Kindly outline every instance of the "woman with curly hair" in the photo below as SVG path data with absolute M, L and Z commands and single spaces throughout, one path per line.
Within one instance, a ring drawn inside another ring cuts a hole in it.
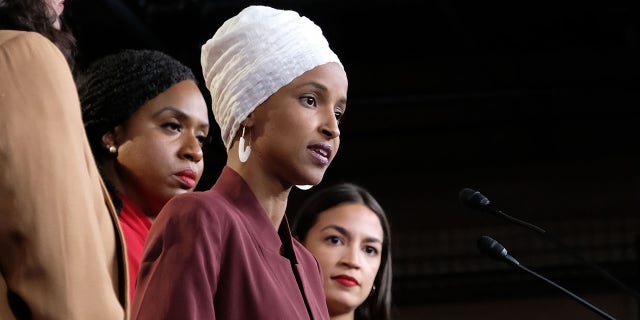
M 78 86 L 86 131 L 99 169 L 110 191 L 118 212 L 126 242 L 131 296 L 133 298 L 137 275 L 144 244 L 153 220 L 168 200 L 177 195 L 193 191 L 202 175 L 204 167 L 202 148 L 209 130 L 207 105 L 190 68 L 165 53 L 153 50 L 123 50 L 96 60 L 78 78 Z

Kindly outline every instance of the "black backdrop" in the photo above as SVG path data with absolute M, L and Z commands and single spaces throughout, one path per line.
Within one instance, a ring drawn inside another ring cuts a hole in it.
M 370 189 L 390 214 L 394 238 L 394 302 L 401 307 L 447 302 L 549 294 L 552 289 L 477 253 L 474 240 L 481 234 L 493 235 L 529 266 L 546 272 L 579 292 L 619 292 L 614 287 L 525 230 L 463 207 L 456 199 L 462 187 L 477 188 L 508 213 L 537 224 L 563 238 L 574 250 L 601 264 L 628 283 L 637 285 L 637 242 L 639 229 L 639 87 L 640 83 L 638 1 L 585 2 L 457 1 L 252 1 L 177 0 L 173 1 L 75 0 L 67 4 L 67 17 L 78 39 L 80 67 L 99 56 L 124 48 L 151 48 L 163 50 L 190 65 L 199 74 L 199 49 L 221 23 L 251 2 L 298 10 L 319 24 L 346 67 L 350 81 L 348 109 L 342 129 L 342 145 L 322 184 L 351 180 Z M 211 145 L 207 147 L 205 175 L 198 187 L 201 191 L 211 186 L 227 157 L 214 127 Z M 293 190 L 288 211 L 290 217 L 308 192 Z

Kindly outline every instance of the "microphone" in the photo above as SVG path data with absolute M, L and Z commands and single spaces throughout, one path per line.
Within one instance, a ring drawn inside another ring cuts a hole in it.
M 484 195 L 479 192 L 469 188 L 463 188 L 459 194 L 459 198 L 462 203 L 467 206 L 471 208 L 490 213 L 525 227 L 541 234 L 545 234 L 547 232 L 545 230 L 539 227 L 521 220 L 508 215 L 501 211 L 492 207 L 490 201 Z
M 461 203 L 473 209 L 492 214 L 529 229 L 535 232 L 544 239 L 551 242 L 555 246 L 578 261 L 596 271 L 620 289 L 626 292 L 632 296 L 638 301 L 640 301 L 640 293 L 622 282 L 616 278 L 603 268 L 589 261 L 575 253 L 571 249 L 558 239 L 550 234 L 545 230 L 537 226 L 511 216 L 492 206 L 488 198 L 477 191 L 469 188 L 463 188 L 459 193 L 459 199 Z
M 480 236 L 477 241 L 477 246 L 480 252 L 498 260 L 505 262 L 522 270 L 530 274 L 560 290 L 572 298 L 601 316 L 606 319 L 615 320 L 615 318 L 578 296 L 561 286 L 541 275 L 531 270 L 519 263 L 516 259 L 509 255 L 507 250 L 500 243 L 488 236 Z

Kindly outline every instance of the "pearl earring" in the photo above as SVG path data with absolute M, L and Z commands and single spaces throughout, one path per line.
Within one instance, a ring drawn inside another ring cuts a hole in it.
M 107 147 L 109 148 L 108 149 L 109 153 L 113 154 L 117 153 L 117 149 L 116 146 L 112 145 L 111 145 Z

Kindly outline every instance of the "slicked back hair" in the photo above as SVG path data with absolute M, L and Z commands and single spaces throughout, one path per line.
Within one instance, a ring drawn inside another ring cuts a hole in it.
M 381 262 L 374 284 L 376 288 L 369 296 L 355 311 L 355 320 L 389 320 L 391 316 L 391 303 L 392 293 L 391 289 L 392 279 L 392 266 L 390 225 L 383 209 L 377 201 L 367 190 L 360 186 L 352 183 L 339 183 L 316 192 L 304 201 L 297 213 L 292 224 L 292 232 L 298 240 L 304 243 L 309 231 L 316 223 L 320 214 L 325 211 L 344 203 L 352 203 L 363 204 L 373 211 L 379 219 L 384 233 L 384 237 L 382 245 Z

